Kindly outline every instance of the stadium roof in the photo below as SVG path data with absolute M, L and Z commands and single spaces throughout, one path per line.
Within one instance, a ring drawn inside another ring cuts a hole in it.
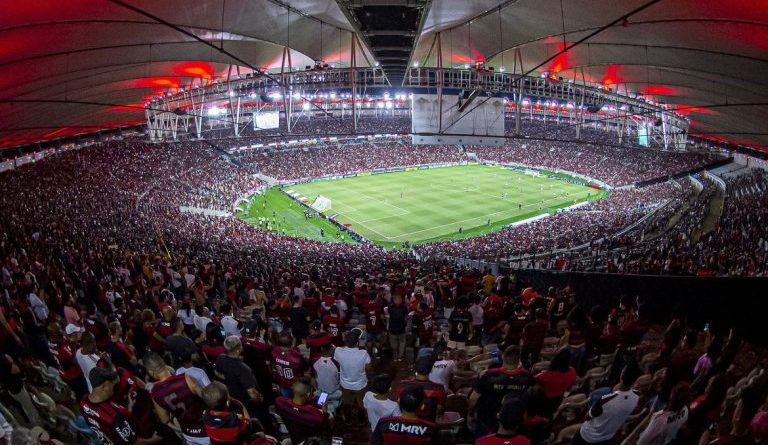
M 517 49 L 525 69 L 571 79 L 591 81 L 675 105 L 692 119 L 691 133 L 753 146 L 768 146 L 768 11 L 763 0 L 375 0 L 13 0 L 4 3 L 0 23 L 0 146 L 4 147 L 145 121 L 142 108 L 146 98 L 208 79 L 251 71 L 247 66 L 279 71 L 285 46 L 290 48 L 293 68 L 302 68 L 319 60 L 342 67 L 350 65 L 350 42 L 354 33 L 363 44 L 356 55 L 358 66 L 370 66 L 381 52 L 398 48 L 377 43 L 376 36 L 413 34 L 414 47 L 402 47 L 409 65 L 436 66 L 435 35 L 441 31 L 443 67 L 456 67 L 479 62 L 511 70 Z M 391 71 L 390 79 L 402 77 L 401 67 L 382 67 Z

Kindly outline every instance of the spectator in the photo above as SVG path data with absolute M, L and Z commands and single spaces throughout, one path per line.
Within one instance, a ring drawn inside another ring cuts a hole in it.
M 565 392 L 571 389 L 575 382 L 577 377 L 575 369 L 570 366 L 570 353 L 568 349 L 561 349 L 553 358 L 550 363 L 549 369 L 541 372 L 535 376 L 536 383 L 542 387 L 545 396 L 547 400 L 548 410 L 550 417 L 554 414 L 562 401 Z
M 272 349 L 272 376 L 279 389 L 282 396 L 288 398 L 292 397 L 291 389 L 296 381 L 308 372 L 308 366 L 306 361 L 298 350 L 293 347 L 294 343 L 293 337 L 288 332 L 282 332 L 278 338 L 278 346 Z
M 363 404 L 366 410 L 371 431 L 374 431 L 380 419 L 384 417 L 396 417 L 401 415 L 400 409 L 398 403 L 389 399 L 389 392 L 391 388 L 391 378 L 385 374 L 380 374 L 372 379 L 371 384 L 371 390 L 366 393 L 363 399 Z
M 291 443 L 300 444 L 306 439 L 313 436 L 318 436 L 323 437 L 327 435 L 328 421 L 328 417 L 325 404 L 320 408 L 313 406 L 310 402 L 310 386 L 300 380 L 293 384 L 292 389 L 293 398 L 289 398 L 281 396 L 277 397 L 275 401 L 275 405 L 276 411 L 285 423 L 291 438 Z
M 327 411 L 329 416 L 333 417 L 340 403 L 342 396 L 342 390 L 340 384 L 340 372 L 338 363 L 333 359 L 334 351 L 334 346 L 328 343 L 321 347 L 322 355 L 313 365 L 318 391 L 328 394 L 327 399 Z
M 21 407 L 23 412 L 30 424 L 37 425 L 41 422 L 40 414 L 33 404 L 31 397 L 22 379 L 23 375 L 21 370 L 14 360 L 8 355 L 0 352 L 0 377 L 3 387 L 7 389 L 11 396 Z
M 81 347 L 76 351 L 75 358 L 84 376 L 90 375 L 90 371 L 97 366 L 97 362 L 99 361 L 100 357 L 96 348 L 96 343 L 93 335 L 89 332 L 83 332 L 81 340 Z M 92 384 L 88 378 L 86 381 L 89 393 L 93 390 Z
M 379 419 L 370 440 L 371 445 L 438 445 L 437 427 L 432 423 L 420 418 L 417 413 L 425 398 L 422 388 L 414 387 L 408 389 L 401 394 L 399 404 L 401 412 L 400 416 L 383 417 Z
M 453 373 L 456 368 L 456 361 L 451 358 L 451 351 L 447 350 L 445 342 L 440 342 L 435 347 L 433 353 L 439 359 L 434 362 L 432 369 L 429 374 L 429 380 L 435 383 L 441 384 L 448 392 L 452 379 Z
M 571 355 L 571 366 L 575 368 L 578 374 L 581 371 L 586 351 L 586 335 L 588 327 L 588 320 L 586 312 L 582 306 L 576 305 L 567 316 L 567 326 L 561 342 L 569 351 Z
M 303 307 L 301 298 L 295 295 L 292 299 L 292 307 L 289 309 L 288 314 L 290 320 L 292 336 L 299 342 L 300 342 L 309 335 L 309 324 L 310 318 L 307 309 Z
M 231 335 L 226 338 L 224 343 L 226 354 L 219 356 L 215 362 L 216 375 L 226 383 L 229 393 L 235 399 L 247 406 L 252 407 L 252 403 L 259 403 L 263 401 L 262 395 L 252 371 L 243 361 L 242 357 L 243 349 L 239 336 Z
M 93 428 L 97 435 L 103 442 L 118 445 L 134 445 L 138 444 L 145 445 L 162 443 L 161 439 L 157 437 L 147 440 L 138 437 L 135 427 L 132 423 L 132 416 L 128 408 L 112 401 L 115 384 L 118 380 L 117 375 L 106 369 L 94 367 L 89 374 L 88 381 L 92 382 L 93 388 L 88 396 L 80 402 L 81 410 L 84 418 Z
M 406 337 L 406 329 L 408 310 L 404 303 L 401 295 L 395 293 L 392 303 L 387 307 L 388 323 L 388 330 L 390 345 L 395 355 L 395 360 L 399 362 L 403 360 L 405 355 Z
M 495 433 L 475 439 L 475 445 L 530 445 L 530 440 L 526 437 L 518 432 L 522 422 L 525 410 L 525 404 L 519 399 L 512 398 L 512 399 L 503 404 L 497 415 L 498 429 Z
M 664 409 L 653 414 L 648 425 L 638 438 L 638 445 L 666 445 L 672 443 L 676 439 L 678 432 L 686 423 L 688 419 L 688 404 L 690 401 L 690 384 L 683 382 L 675 386 L 672 390 L 668 403 Z
M 360 419 L 360 410 L 364 409 L 362 401 L 367 384 L 366 367 L 371 363 L 371 359 L 367 351 L 358 347 L 359 343 L 361 331 L 358 329 L 354 329 L 346 334 L 344 347 L 336 348 L 334 354 L 334 358 L 339 365 L 340 371 L 340 383 L 342 390 L 342 407 L 345 413 L 344 416 L 348 424 L 355 419 Z
M 588 417 L 572 440 L 572 445 L 595 444 L 604 444 L 610 442 L 622 426 L 627 418 L 635 409 L 639 401 L 639 394 L 633 390 L 632 386 L 639 376 L 641 371 L 635 362 L 626 365 L 621 374 L 620 381 L 613 391 L 598 398 L 589 410 Z
M 464 349 L 469 336 L 472 317 L 468 310 L 469 303 L 467 299 L 463 297 L 457 301 L 456 310 L 452 311 L 449 318 L 449 335 L 448 348 L 453 349 Z
M 174 374 L 178 375 L 187 374 L 192 376 L 199 384 L 202 388 L 206 388 L 211 383 L 209 378 L 205 371 L 199 368 L 194 366 L 193 357 L 189 352 L 184 352 L 175 359 L 180 363 L 180 365 Z
M 535 380 L 520 362 L 520 349 L 516 346 L 509 346 L 504 351 L 502 357 L 502 368 L 490 368 L 481 376 L 476 388 L 480 396 L 476 405 L 477 418 L 476 422 L 475 437 L 481 437 L 495 431 L 497 427 L 495 414 L 499 411 L 504 397 L 510 394 L 519 398 L 524 399 L 527 391 L 535 384 Z
M 211 445 L 267 445 L 274 442 L 266 438 L 251 420 L 248 412 L 242 404 L 235 400 L 230 398 L 225 385 L 219 382 L 215 382 L 203 389 L 202 397 L 208 409 L 204 413 L 203 417 L 206 433 L 211 441 Z
M 85 381 L 81 370 L 75 358 L 75 350 L 69 340 L 63 335 L 59 322 L 53 322 L 48 325 L 48 340 L 52 355 L 57 359 L 60 376 L 64 382 L 68 384 L 74 391 L 78 400 L 83 398 L 87 393 L 87 385 Z
M 314 364 L 316 360 L 322 356 L 322 350 L 325 345 L 330 345 L 332 340 L 330 334 L 322 330 L 322 324 L 319 320 L 315 320 L 310 325 L 310 334 L 303 340 L 310 351 L 310 365 Z
M 417 358 L 414 366 L 416 374 L 415 379 L 404 380 L 398 385 L 397 392 L 397 399 L 407 389 L 413 387 L 419 387 L 423 390 L 425 397 L 424 401 L 418 412 L 419 417 L 430 422 L 435 422 L 439 413 L 442 413 L 446 397 L 446 391 L 442 384 L 429 381 L 429 375 L 432 369 L 435 359 L 431 356 L 424 356 Z
M 165 342 L 165 350 L 169 352 L 174 358 L 183 356 L 189 354 L 189 355 L 196 354 L 198 350 L 197 346 L 191 338 L 187 337 L 184 323 L 178 318 L 173 322 L 174 333 L 166 337 Z M 178 362 L 174 364 L 178 366 Z
M 231 304 L 227 303 L 223 303 L 221 307 L 221 326 L 224 331 L 224 336 L 234 336 L 232 335 L 240 336 L 239 322 L 234 318 Z
M 149 376 L 155 381 L 150 392 L 152 398 L 155 404 L 155 412 L 161 423 L 167 425 L 174 417 L 178 421 L 185 443 L 192 445 L 209 445 L 210 441 L 205 432 L 205 428 L 202 420 L 205 406 L 201 398 L 202 390 L 199 383 L 189 374 L 173 375 L 171 370 L 160 356 L 154 353 L 149 353 L 144 358 L 144 366 Z
M 223 344 L 224 338 L 222 329 L 216 324 L 211 322 L 206 325 L 205 332 L 205 338 L 200 348 L 203 355 L 208 362 L 215 363 L 219 356 L 223 355 L 226 351 Z
M 542 308 L 539 308 L 534 311 L 535 315 L 535 319 L 525 325 L 523 329 L 521 347 L 523 363 L 528 367 L 539 361 L 540 353 L 549 327 L 546 310 Z

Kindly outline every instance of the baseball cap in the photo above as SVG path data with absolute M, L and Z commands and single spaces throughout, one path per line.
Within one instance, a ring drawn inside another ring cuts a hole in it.
M 71 323 L 65 327 L 65 331 L 67 335 L 71 335 L 75 333 L 82 332 L 85 330 L 83 328 Z
M 89 380 L 93 388 L 99 387 L 106 382 L 115 382 L 118 378 L 117 374 L 106 368 L 94 367 L 89 373 Z

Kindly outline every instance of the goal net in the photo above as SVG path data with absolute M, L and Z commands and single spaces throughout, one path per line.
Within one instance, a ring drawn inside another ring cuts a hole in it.
M 321 213 L 331 209 L 332 207 L 332 202 L 330 198 L 325 197 L 319 194 L 314 202 L 311 206 L 312 208 Z

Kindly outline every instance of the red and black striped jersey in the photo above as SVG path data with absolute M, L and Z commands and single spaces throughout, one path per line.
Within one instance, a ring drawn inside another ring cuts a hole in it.
M 91 401 L 86 396 L 80 403 L 82 413 L 84 418 L 92 427 L 103 443 L 109 445 L 133 445 L 139 440 L 135 429 L 132 423 L 131 414 L 127 408 L 111 401 L 96 403 Z
M 436 445 L 438 441 L 437 429 L 434 423 L 421 419 L 410 419 L 402 417 L 385 417 L 380 419 L 374 430 L 370 440 L 371 445 Z
M 228 409 L 223 411 L 209 410 L 205 411 L 203 417 L 206 433 L 210 439 L 212 445 L 241 445 L 245 443 L 250 424 L 242 415 L 243 409 L 242 405 L 234 399 L 230 399 Z
M 307 437 L 318 436 L 322 437 L 323 431 L 326 426 L 326 415 L 318 408 L 309 404 L 301 405 L 295 404 L 291 399 L 284 397 L 277 397 L 275 401 L 275 409 L 285 423 L 291 437 L 292 443 L 302 443 Z
M 163 381 L 155 383 L 152 388 L 151 395 L 153 400 L 161 407 L 173 415 L 178 421 L 184 434 L 195 437 L 201 437 L 205 436 L 205 432 L 202 418 L 205 408 L 203 400 L 191 391 L 188 385 L 185 374 L 182 374 L 169 377 Z

